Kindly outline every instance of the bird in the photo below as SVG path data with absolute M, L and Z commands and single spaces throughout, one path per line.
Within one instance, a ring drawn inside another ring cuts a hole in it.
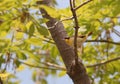
M 81 35 L 77 37 L 77 44 L 79 48 L 87 39 L 88 37 L 89 36 L 93 33 L 91 32 L 89 32 L 89 33 L 85 35 Z M 70 46 L 74 47 L 74 38 L 76 37 L 73 36 L 71 37 L 66 37 L 64 38 L 66 43 Z
M 89 36 L 93 33 L 91 32 L 89 32 L 89 33 L 85 35 L 81 35 L 77 37 L 77 47 L 79 52 L 83 52 L 83 43 L 87 40 L 88 36 Z M 76 37 L 73 36 L 71 37 L 66 37 L 64 38 L 66 43 L 70 46 L 74 48 L 74 38 Z

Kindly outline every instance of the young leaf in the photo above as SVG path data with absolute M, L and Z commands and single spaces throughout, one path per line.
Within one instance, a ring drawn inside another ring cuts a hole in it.
M 62 71 L 57 75 L 60 77 L 64 76 L 66 73 L 66 71 Z
M 33 34 L 35 30 L 34 24 L 30 24 L 32 25 L 30 26 L 28 34 L 29 34 L 29 37 L 33 36 Z
M 59 18 L 60 17 L 60 13 L 54 8 L 43 5 L 42 5 L 39 7 L 45 9 L 50 16 L 54 18 Z
M 39 25 L 38 27 L 37 25 L 37 30 L 40 34 L 45 36 L 49 35 L 48 30 L 46 29 L 47 28 L 41 25 Z
M 26 55 L 23 53 L 19 51 L 20 52 L 16 52 L 16 53 L 18 57 L 18 58 L 23 60 L 27 59 Z

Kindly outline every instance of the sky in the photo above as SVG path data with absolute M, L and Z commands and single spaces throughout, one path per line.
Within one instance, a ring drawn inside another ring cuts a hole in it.
M 68 6 L 69 6 L 69 0 L 56 0 L 58 4 L 57 8 L 58 7 L 59 8 L 64 8 Z
M 68 76 L 69 75 L 66 75 L 62 77 L 58 77 L 58 75 L 53 75 L 55 76 L 50 75 L 46 78 L 48 83 L 49 84 L 73 84 L 72 81 Z M 29 70 L 29 68 L 26 68 L 25 70 L 18 73 L 16 73 L 16 75 L 21 81 L 21 83 L 19 84 L 35 84 L 32 80 L 32 70 Z

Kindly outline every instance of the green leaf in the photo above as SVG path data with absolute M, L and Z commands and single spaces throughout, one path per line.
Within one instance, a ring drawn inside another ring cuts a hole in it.
M 22 62 L 20 62 L 17 60 L 15 60 L 15 63 L 17 67 L 19 67 L 21 63 Z
M 35 29 L 35 28 L 34 24 L 30 24 L 32 25 L 30 26 L 28 34 L 29 34 L 29 37 L 33 36 Z
M 55 58 L 56 58 L 58 54 L 58 50 L 56 46 L 53 46 L 51 50 L 51 56 Z
M 4 30 L 8 31 L 10 28 L 11 21 L 7 21 L 3 22 L 0 26 L 0 31 L 3 30 Z
M 51 74 L 54 75 L 56 75 L 56 70 L 51 70 Z
M 26 23 L 26 27 L 28 31 L 30 27 L 33 23 L 32 21 L 31 21 L 30 21 Z
M 40 20 L 39 18 L 39 23 L 42 24 L 48 22 L 49 20 L 45 18 L 41 18 Z
M 35 46 L 41 46 L 41 39 L 35 38 L 29 38 L 31 39 L 27 39 L 26 42 L 29 44 L 31 44 Z
M 27 59 L 26 55 L 23 53 L 19 51 L 18 53 L 18 50 L 16 54 L 18 58 L 23 60 Z
M 43 78 L 41 82 L 43 83 L 41 84 L 48 84 L 46 80 L 44 79 Z
M 15 38 L 18 40 L 20 40 L 24 37 L 24 33 L 22 32 L 18 32 L 15 34 Z
M 0 55 L 0 66 L 1 68 L 1 64 L 5 62 L 5 60 L 3 58 L 3 54 Z
M 34 60 L 38 62 L 40 62 L 40 59 L 37 55 L 33 54 L 33 52 L 25 50 L 21 50 L 21 52 L 28 56 L 28 58 L 32 58 Z
M 62 71 L 60 72 L 59 72 L 58 76 L 61 77 L 65 75 L 66 75 L 66 71 Z
M 7 10 L 8 10 L 14 7 L 15 5 L 16 7 L 15 0 L 14 1 L 12 0 L 2 0 L 0 3 L 0 11 Z
M 43 5 L 40 5 L 40 9 L 41 8 L 45 9 L 50 16 L 54 18 L 59 18 L 61 16 L 59 12 L 60 11 L 58 11 L 54 8 Z
M 37 25 L 37 30 L 41 35 L 48 36 L 49 34 L 47 28 L 45 26 L 39 25 L 38 27 Z
M 37 74 L 35 70 L 32 74 L 32 77 L 33 81 L 36 81 L 36 76 Z

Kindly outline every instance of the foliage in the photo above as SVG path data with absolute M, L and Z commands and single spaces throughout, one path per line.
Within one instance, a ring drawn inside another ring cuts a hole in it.
M 32 67 L 36 66 L 40 67 L 44 67 L 49 68 L 43 71 L 40 68 L 39 74 L 43 76 L 40 81 L 44 83 L 41 84 L 45 84 L 47 83 L 45 79 L 49 74 L 57 74 L 57 71 L 53 70 L 48 69 L 52 69 L 57 68 L 52 66 L 52 67 L 48 64 L 46 63 L 50 63 L 59 65 L 63 65 L 62 62 L 60 55 L 49 33 L 45 24 L 48 20 L 44 18 L 43 19 L 39 9 L 40 8 L 44 8 L 48 13 L 52 17 L 62 21 L 69 36 L 73 36 L 74 34 L 74 24 L 72 19 L 71 21 L 72 14 L 69 7 L 61 9 L 60 9 L 53 7 L 48 7 L 43 5 L 39 6 L 36 2 L 38 0 L 0 0 L 0 60 L 1 74 L 8 72 L 7 69 L 10 64 L 12 64 L 12 68 L 16 71 L 16 69 L 21 67 L 23 63 L 24 64 L 29 63 L 26 65 L 32 65 Z M 93 1 L 85 5 L 78 9 L 77 10 L 77 16 L 79 23 L 80 28 L 79 35 L 85 35 L 90 32 L 94 32 L 92 34 L 88 40 L 104 40 L 114 42 L 119 42 L 120 40 L 120 30 L 119 32 L 120 24 L 120 4 L 119 6 L 120 0 L 93 0 Z M 110 59 L 118 57 L 120 54 L 120 46 L 106 42 L 94 42 L 96 43 L 90 42 L 86 42 L 84 45 L 84 52 L 82 56 L 83 61 L 86 66 L 98 63 L 109 60 Z M 114 84 L 119 84 L 120 80 L 119 78 L 120 76 L 120 65 L 119 67 L 120 62 L 119 60 L 100 66 L 93 67 L 91 68 L 87 68 L 88 73 L 93 81 L 97 80 L 97 83 L 95 81 L 95 84 L 105 84 L 107 83 L 111 84 L 116 83 Z M 84 2 L 86 0 L 76 0 L 78 6 Z M 33 72 L 33 79 L 35 82 L 37 76 L 36 72 Z M 62 70 L 59 74 L 59 76 L 62 76 L 66 73 Z M 71 19 L 69 20 L 64 20 L 66 19 Z M 2 66 L 5 64 L 7 66 Z M 19 83 L 15 83 L 13 84 L 17 84 Z M 6 71 L 3 70 L 5 69 Z

